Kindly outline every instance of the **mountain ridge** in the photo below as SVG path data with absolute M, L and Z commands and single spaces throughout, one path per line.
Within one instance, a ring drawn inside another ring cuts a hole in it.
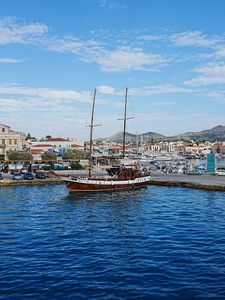
M 130 142 L 134 142 L 142 140 L 143 141 L 150 141 L 153 139 L 159 141 L 179 140 L 179 139 L 188 141 L 193 140 L 198 142 L 201 141 L 209 141 L 213 142 L 218 141 L 225 141 L 225 126 L 221 125 L 218 125 L 214 127 L 213 128 L 200 131 L 192 132 L 187 132 L 172 136 L 166 136 L 158 133 L 152 132 L 148 132 L 141 134 L 134 134 L 127 132 L 126 133 L 126 141 Z M 123 133 L 124 132 L 120 131 L 107 138 L 100 138 L 96 140 L 103 141 L 121 142 L 123 139 Z

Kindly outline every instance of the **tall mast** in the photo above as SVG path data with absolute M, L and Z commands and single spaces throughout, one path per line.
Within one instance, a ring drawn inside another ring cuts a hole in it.
M 89 145 L 90 143 L 89 153 L 90 151 L 89 156 L 89 174 L 88 172 L 89 177 L 91 177 L 92 169 L 92 160 L 93 144 L 93 128 L 95 125 L 93 124 L 94 118 L 95 101 L 96 97 L 96 89 L 94 89 L 94 93 L 92 106 L 91 121 L 90 125 L 87 127 L 90 127 L 90 140 Z
M 127 112 L 127 98 L 128 88 L 126 88 L 125 93 L 125 101 L 124 116 L 124 122 L 123 137 L 123 152 L 122 156 L 124 159 L 125 155 L 125 151 L 126 135 L 126 128 Z
M 128 119 L 132 119 L 134 117 L 127 117 L 127 100 L 128 92 L 128 88 L 126 88 L 125 91 L 125 102 L 124 113 L 124 117 L 123 119 L 119 119 L 119 120 L 123 120 L 124 121 L 123 136 L 123 151 L 122 156 L 124 159 L 125 155 L 125 151 L 126 137 L 126 122 Z

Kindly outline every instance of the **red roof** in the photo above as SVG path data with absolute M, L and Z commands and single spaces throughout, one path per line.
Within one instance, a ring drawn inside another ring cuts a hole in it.
M 53 145 L 49 144 L 38 144 L 36 145 L 35 145 L 30 146 L 34 148 L 39 147 L 43 147 L 41 148 L 46 147 L 53 147 Z
M 71 147 L 82 147 L 83 149 L 83 146 L 75 144 L 72 144 Z
M 49 138 L 47 141 L 55 142 L 68 141 L 68 140 L 61 138 Z
M 120 146 L 112 146 L 112 148 L 111 146 L 112 150 L 122 150 L 122 147 Z
M 30 152 L 32 154 L 40 154 L 44 153 L 44 151 L 37 149 L 39 150 L 31 149 Z

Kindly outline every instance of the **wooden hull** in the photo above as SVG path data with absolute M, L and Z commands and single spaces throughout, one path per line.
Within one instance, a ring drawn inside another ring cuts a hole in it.
M 132 189 L 149 185 L 151 176 L 144 176 L 146 177 L 141 177 L 133 179 L 127 180 L 102 179 L 79 178 L 75 179 L 67 179 L 63 178 L 63 180 L 65 184 L 69 191 L 70 192 L 93 192 L 108 191 L 123 190 Z

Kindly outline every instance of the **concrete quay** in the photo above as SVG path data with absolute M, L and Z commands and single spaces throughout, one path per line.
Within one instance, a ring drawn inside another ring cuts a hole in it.
M 45 179 L 23 180 L 18 180 L 6 179 L 0 180 L 0 187 L 3 186 L 14 186 L 27 185 L 31 186 L 36 185 L 42 185 L 57 184 L 61 184 L 63 183 L 61 179 L 57 178 L 47 178 Z
M 177 174 L 169 173 L 171 174 L 166 174 L 162 173 L 152 172 L 151 186 L 152 185 L 169 186 L 175 186 L 191 188 L 208 190 L 215 191 L 225 191 L 225 176 L 217 176 L 209 174 L 195 175 Z

